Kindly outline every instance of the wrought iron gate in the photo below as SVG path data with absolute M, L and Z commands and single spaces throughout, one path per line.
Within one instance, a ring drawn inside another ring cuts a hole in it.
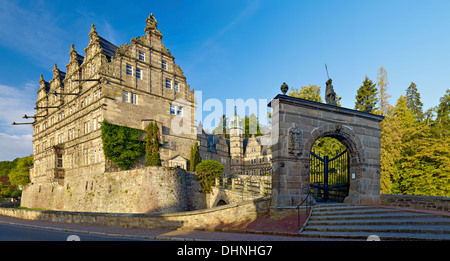
M 311 193 L 317 201 L 326 201 L 324 202 L 333 201 L 342 202 L 347 195 L 348 197 L 349 183 L 349 159 L 347 150 L 344 150 L 331 159 L 327 156 L 322 157 L 311 151 L 310 156 L 310 183 Z

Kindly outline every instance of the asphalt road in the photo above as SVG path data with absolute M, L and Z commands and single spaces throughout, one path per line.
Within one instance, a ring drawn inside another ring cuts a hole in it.
M 0 241 L 78 241 L 78 239 L 81 241 L 142 241 L 136 238 L 112 237 L 98 235 L 82 234 L 76 234 L 69 232 L 58 231 L 27 227 L 13 225 L 7 224 L 0 224 Z

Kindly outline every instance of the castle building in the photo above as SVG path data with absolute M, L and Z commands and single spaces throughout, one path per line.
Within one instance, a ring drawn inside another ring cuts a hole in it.
M 222 163 L 225 167 L 224 176 L 258 175 L 270 175 L 272 172 L 271 156 L 272 157 L 271 147 L 263 144 L 262 139 L 270 137 L 265 135 L 257 137 L 254 134 L 250 137 L 244 137 L 244 128 L 242 125 L 242 120 L 236 113 L 231 117 L 229 130 L 230 138 L 226 138 L 225 134 L 218 135 L 205 133 L 200 123 L 197 138 L 199 142 L 200 159 L 212 159 Z
M 269 147 L 261 145 L 260 137 L 243 137 L 244 130 L 240 118 L 235 114 L 231 120 L 230 138 L 220 135 L 206 134 L 201 127 L 196 133 L 196 117 L 194 92 L 187 83 L 183 71 L 175 62 L 175 58 L 162 42 L 162 34 L 157 28 L 157 20 L 151 15 L 146 19 L 145 35 L 131 39 L 131 43 L 117 46 L 98 35 L 94 24 L 89 34 L 90 42 L 84 50 L 85 56 L 78 54 L 73 44 L 69 53 L 70 60 L 64 73 L 55 63 L 52 79 L 47 82 L 41 74 L 33 129 L 34 168 L 30 173 L 31 183 L 56 182 L 61 185 L 67 184 L 67 180 L 88 173 L 101 173 L 114 170 L 114 166 L 104 155 L 100 128 L 103 119 L 112 124 L 145 130 L 149 122 L 154 121 L 159 126 L 161 147 L 160 152 L 163 166 L 189 169 L 190 147 L 198 140 L 201 159 L 213 159 L 225 165 L 224 176 L 237 175 L 257 175 L 270 173 L 271 152 Z M 174 118 L 179 116 L 188 119 L 186 132 L 176 131 L 177 126 L 173 127 Z
M 112 124 L 145 130 L 149 122 L 153 121 L 157 123 L 160 131 L 161 158 L 168 167 L 173 159 L 176 166 L 181 159 L 189 159 L 190 147 L 197 138 L 195 132 L 195 105 L 194 92 L 187 83 L 183 71 L 174 61 L 174 57 L 161 41 L 163 36 L 157 28 L 157 20 L 151 15 L 146 19 L 145 35 L 131 39 L 131 43 L 117 46 L 98 35 L 94 24 L 89 34 L 90 42 L 84 50 L 85 56 L 78 54 L 73 44 L 69 53 L 70 60 L 64 73 L 55 63 L 52 80 L 46 82 L 41 74 L 39 82 L 40 86 L 36 103 L 36 111 L 33 131 L 34 168 L 30 177 L 32 182 L 57 182 L 62 185 L 67 178 L 94 172 L 101 173 L 107 171 L 111 165 L 103 154 L 100 126 L 103 119 Z M 189 115 L 186 128 L 190 131 L 180 133 L 172 128 L 173 117 Z

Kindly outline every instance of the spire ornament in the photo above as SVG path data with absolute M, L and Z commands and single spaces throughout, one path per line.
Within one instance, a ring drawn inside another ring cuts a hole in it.
M 157 29 L 157 21 L 155 17 L 154 18 L 152 12 L 146 20 L 146 26 L 144 31 L 148 34 L 146 35 L 148 35 L 152 33 L 160 37 L 162 37 L 162 36 L 161 32 Z
M 90 33 L 89 34 L 90 39 L 90 43 L 95 41 L 97 42 L 99 41 L 99 37 L 94 24 L 92 24 Z
M 287 84 L 284 82 L 283 83 L 280 88 L 284 96 L 285 95 L 286 95 L 287 92 L 289 88 Z

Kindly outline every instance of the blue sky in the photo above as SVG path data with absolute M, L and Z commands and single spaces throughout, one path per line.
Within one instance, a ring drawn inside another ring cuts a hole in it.
M 261 0 L 131 1 L 23 1 L 0 0 L 0 161 L 32 154 L 32 126 L 11 126 L 11 121 L 22 122 L 27 120 L 20 118 L 25 114 L 32 115 L 40 73 L 47 81 L 51 79 L 54 62 L 64 71 L 69 59 L 70 46 L 73 42 L 77 51 L 83 55 L 88 42 L 91 24 L 95 24 L 99 35 L 118 45 L 130 42 L 131 38 L 144 35 L 145 20 L 151 12 L 158 19 L 158 29 L 162 32 L 164 44 L 169 48 L 184 72 L 191 87 L 202 91 L 203 99 L 216 98 L 225 103 L 225 99 L 271 99 L 280 93 L 279 87 L 284 82 L 295 87 L 313 84 L 321 86 L 323 95 L 327 78 L 324 66 L 326 62 L 336 93 L 342 97 L 341 103 L 344 107 L 354 108 L 356 92 L 366 75 L 375 82 L 378 70 L 382 65 L 388 71 L 390 103 L 393 104 L 412 82 L 416 83 L 425 109 L 436 106 L 448 87 L 450 66 L 450 1 L 381 0 L 345 1 Z

